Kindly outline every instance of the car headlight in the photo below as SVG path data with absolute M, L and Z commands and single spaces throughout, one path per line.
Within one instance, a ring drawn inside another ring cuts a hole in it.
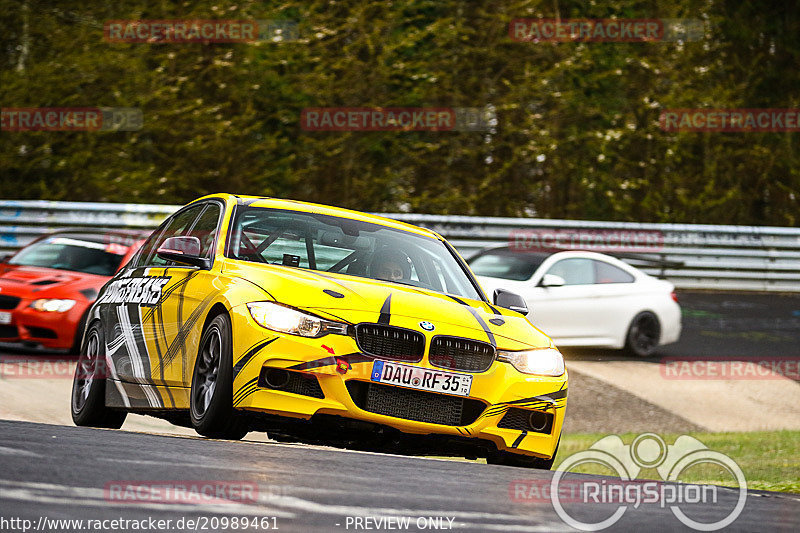
M 498 360 L 510 363 L 518 370 L 523 373 L 547 376 L 559 376 L 564 374 L 565 370 L 565 365 L 563 356 L 558 350 L 551 348 L 538 349 L 521 351 L 504 351 L 498 350 Z
M 342 334 L 347 334 L 347 324 L 326 320 L 316 316 L 299 311 L 295 309 L 271 302 L 250 302 L 247 306 L 253 319 L 262 327 L 279 332 L 309 337 L 318 337 L 329 333 Z
M 30 304 L 29 307 L 41 312 L 67 312 L 75 305 L 76 301 L 69 299 L 37 299 Z

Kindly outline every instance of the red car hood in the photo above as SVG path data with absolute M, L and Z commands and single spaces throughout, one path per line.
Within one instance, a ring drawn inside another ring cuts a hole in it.
M 111 278 L 109 277 L 77 272 L 39 267 L 8 265 L 1 265 L 0 270 L 0 293 L 29 299 L 46 297 L 59 298 L 70 298 L 75 299 L 76 295 L 82 294 L 83 299 L 91 301 L 95 300 L 97 290 Z M 90 290 L 86 295 L 79 292 L 87 289 Z M 94 288 L 94 297 L 90 292 Z

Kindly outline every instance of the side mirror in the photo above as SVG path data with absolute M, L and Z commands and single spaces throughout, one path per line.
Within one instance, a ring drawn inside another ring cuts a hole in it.
M 550 274 L 545 274 L 541 280 L 539 285 L 543 287 L 557 287 L 564 286 L 565 282 L 564 278 L 556 275 Z
M 0 254 L 0 264 L 6 263 L 14 254 L 12 253 L 2 253 L 4 254 Z
M 159 247 L 156 253 L 158 257 L 165 260 L 199 267 L 205 269 L 209 269 L 211 265 L 211 261 L 200 256 L 200 242 L 198 238 L 193 236 L 179 236 L 167 238 Z
M 527 315 L 529 311 L 525 300 L 519 295 L 507 290 L 498 288 L 494 290 L 493 298 L 494 304 L 500 307 L 506 308 L 520 313 L 524 315 Z

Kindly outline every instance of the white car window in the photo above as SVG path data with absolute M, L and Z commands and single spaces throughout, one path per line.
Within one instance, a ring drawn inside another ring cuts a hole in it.
M 470 267 L 475 275 L 521 281 L 528 280 L 545 259 L 548 254 L 527 254 L 504 250 L 499 250 L 481 254 L 469 260 Z
M 561 260 L 556 263 L 548 270 L 547 274 L 552 274 L 560 277 L 564 279 L 566 285 L 578 285 L 593 284 L 595 280 L 594 260 L 582 258 L 570 258 Z
M 630 283 L 634 282 L 634 276 L 618 267 L 602 261 L 593 261 L 595 264 L 595 269 L 596 283 L 600 284 L 615 283 Z

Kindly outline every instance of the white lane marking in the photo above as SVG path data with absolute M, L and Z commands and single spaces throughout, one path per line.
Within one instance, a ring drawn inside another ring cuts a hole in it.
M 242 464 L 228 466 L 208 464 L 179 462 L 175 462 L 169 461 L 169 467 L 180 467 L 225 470 L 238 472 L 242 472 Z M 98 458 L 97 461 L 102 461 L 116 464 L 120 463 L 124 463 L 150 466 L 155 465 L 163 467 L 165 463 L 163 460 L 143 460 L 129 459 L 107 458 Z M 288 469 L 276 469 L 270 465 L 269 474 L 282 473 L 296 473 L 296 470 Z M 341 490 L 332 491 L 332 493 L 341 494 Z M 208 460 L 217 460 L 210 458 Z
M 199 435 L 187 434 L 172 434 L 166 435 L 161 432 L 150 430 L 125 429 L 127 432 L 170 437 L 207 441 L 218 441 L 233 444 L 265 445 L 269 446 L 291 448 L 297 450 L 309 450 L 373 456 L 382 459 L 390 458 L 411 459 L 423 461 L 453 463 L 484 464 L 477 461 L 454 458 L 446 458 L 426 456 L 412 456 L 386 452 L 376 452 L 338 448 L 332 446 L 316 444 L 308 444 L 299 442 L 293 443 L 287 443 L 271 440 L 266 441 L 258 440 L 251 440 L 246 437 L 242 441 L 235 442 L 227 440 L 211 439 Z M 374 479 L 365 475 L 364 479 Z M 114 372 L 114 379 L 119 379 Z M 252 433 L 264 433 L 255 431 Z
M 449 463 L 463 463 L 484 464 L 477 461 L 456 458 L 446 458 L 426 456 L 417 456 L 401 455 L 396 453 L 384 452 L 375 452 L 360 450 L 348 449 L 319 444 L 308 444 L 300 442 L 294 443 L 288 443 L 276 441 L 251 441 L 246 438 L 240 442 L 255 444 L 262 444 L 271 446 L 322 451 L 335 452 L 350 454 L 368 455 L 380 458 L 393 458 L 412 459 L 426 461 L 437 461 Z
M 10 455 L 30 457 L 43 457 L 42 455 L 32 452 L 26 450 L 22 450 L 13 448 L 4 447 L 0 446 L 0 454 L 5 455 Z
M 206 513 L 255 516 L 262 515 L 277 516 L 283 518 L 294 518 L 296 514 L 265 506 L 259 501 L 259 505 L 249 505 L 238 503 L 204 503 L 200 504 L 184 503 L 165 503 L 118 501 L 106 499 L 105 490 L 101 488 L 69 486 L 48 483 L 22 482 L 0 479 L 0 497 L 5 500 L 15 500 L 57 505 L 74 505 L 80 507 L 124 508 L 140 508 L 152 511 L 180 511 L 184 513 Z
M 563 522 L 557 520 L 536 524 L 531 524 L 530 517 L 509 514 L 463 511 L 448 509 L 417 509 L 381 507 L 365 507 L 349 505 L 325 504 L 290 496 L 268 494 L 259 496 L 259 502 L 264 501 L 279 507 L 292 509 L 306 513 L 310 512 L 319 514 L 345 516 L 361 516 L 378 517 L 400 516 L 419 517 L 442 516 L 453 517 L 457 520 L 462 519 L 482 520 L 482 527 L 496 526 L 495 528 L 505 527 L 528 530 L 532 527 L 543 527 L 547 532 L 556 529 L 569 530 Z M 518 525 L 506 524 L 491 524 L 491 520 L 501 522 L 522 522 Z
M 349 490 L 340 488 L 332 489 L 321 488 L 316 486 L 296 485 L 285 485 L 275 483 L 267 485 L 267 494 L 273 494 L 277 491 L 283 494 L 291 493 L 297 496 L 302 496 L 341 495 Z M 242 464 L 228 466 L 205 463 L 170 462 L 169 466 L 184 468 L 200 468 L 206 470 L 216 470 L 242 472 Z M 156 460 L 109 458 L 100 458 L 96 460 L 117 464 L 123 463 L 147 466 L 163 466 L 165 462 Z M 297 469 L 282 469 L 269 465 L 269 475 L 286 474 L 297 474 Z M 429 503 L 440 501 L 446 504 L 453 502 L 451 497 L 434 494 L 426 496 Z M 401 492 L 383 491 L 381 495 L 389 499 L 402 497 L 407 495 Z M 362 479 L 372 481 L 375 477 L 354 477 L 348 474 L 348 481 Z M 268 501 L 274 505 L 273 496 L 267 496 Z M 335 473 L 330 473 L 330 476 L 335 476 Z

